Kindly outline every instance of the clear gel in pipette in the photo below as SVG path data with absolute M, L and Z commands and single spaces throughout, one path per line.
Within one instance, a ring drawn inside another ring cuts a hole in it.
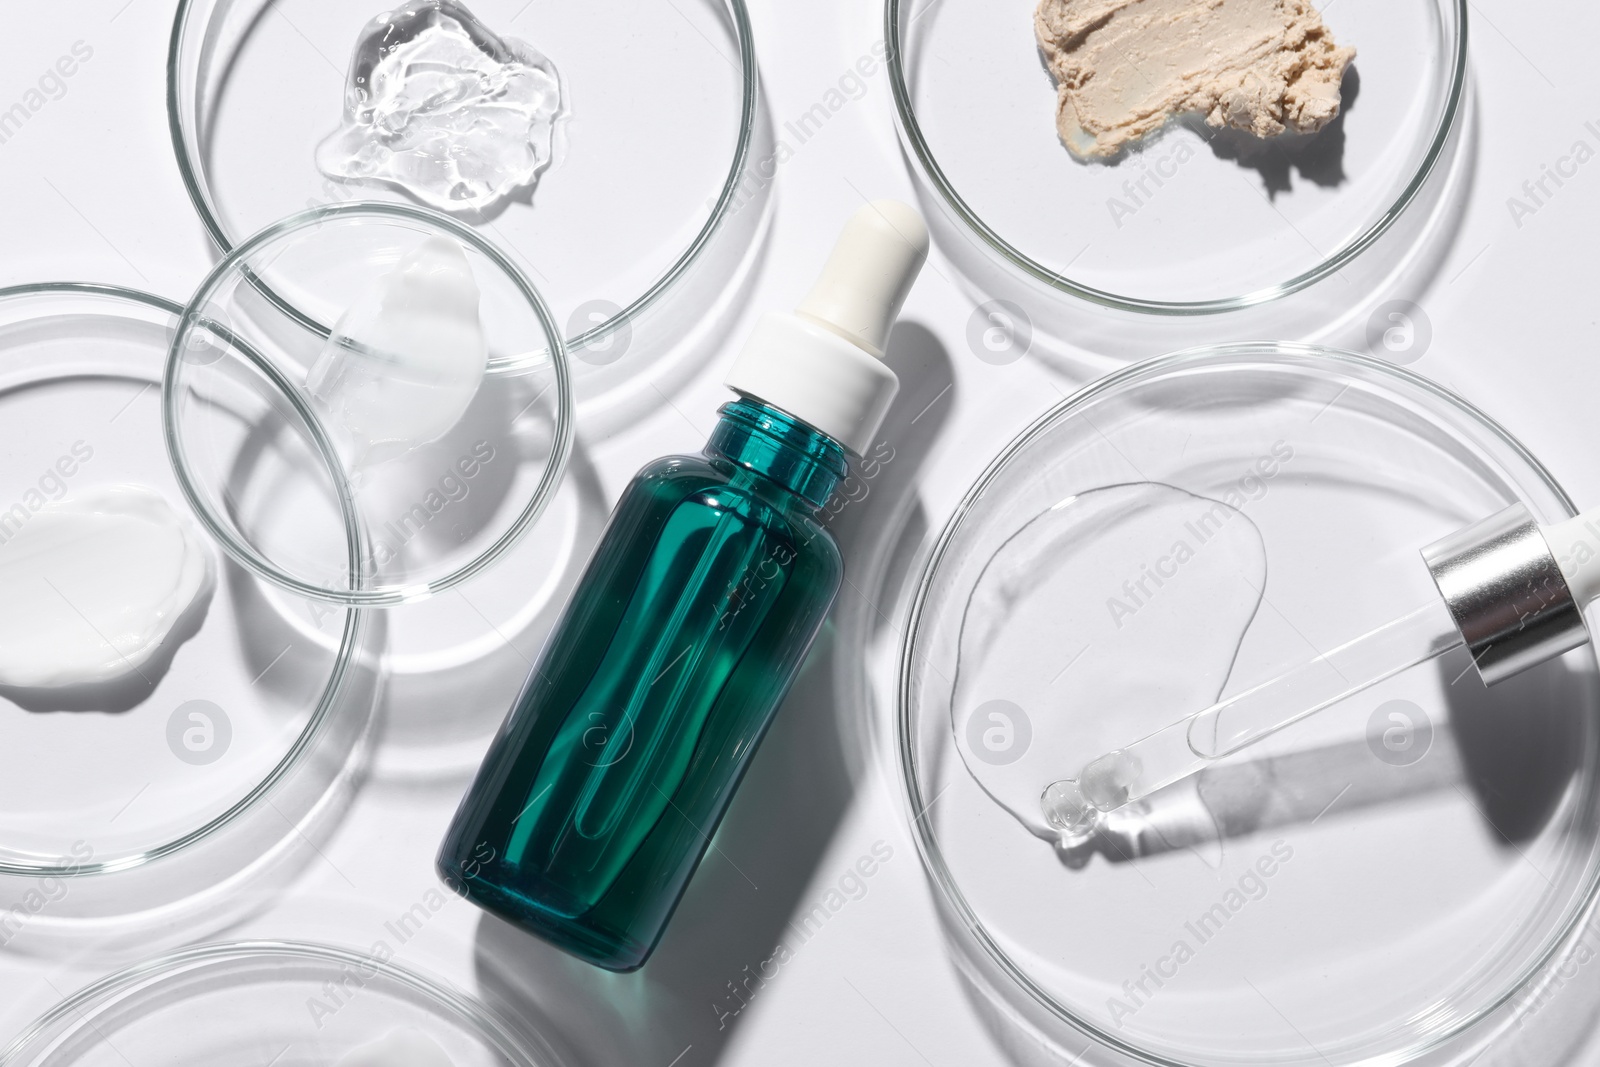
M 1490 685 L 1579 646 L 1588 640 L 1581 609 L 1600 594 L 1600 508 L 1555 526 L 1541 527 L 1517 504 L 1425 548 L 1422 553 L 1441 597 L 1275 678 L 1190 715 L 1127 746 L 1089 761 L 1077 776 L 1049 784 L 1040 798 L 1044 818 L 1068 842 L 1091 833 L 1100 815 L 1147 796 L 1389 678 L 1466 645 L 1483 680 Z

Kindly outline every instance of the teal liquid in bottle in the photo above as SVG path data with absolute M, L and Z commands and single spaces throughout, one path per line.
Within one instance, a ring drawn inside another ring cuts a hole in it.
M 643 964 L 662 934 L 745 770 L 825 618 L 844 576 L 839 550 L 817 515 L 847 472 L 847 451 L 861 452 L 871 441 L 897 385 L 877 356 L 928 248 L 921 220 L 905 205 L 878 201 L 852 218 L 819 284 L 795 314 L 766 316 L 728 378 L 741 397 L 727 405 L 702 455 L 665 457 L 646 466 L 627 487 L 584 574 L 451 825 L 437 861 L 444 882 L 474 903 L 596 965 L 625 972 Z

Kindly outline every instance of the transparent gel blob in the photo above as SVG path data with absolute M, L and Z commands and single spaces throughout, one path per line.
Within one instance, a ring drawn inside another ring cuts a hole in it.
M 368 22 L 353 51 L 345 94 L 343 126 L 317 146 L 316 163 L 322 173 L 335 180 L 383 183 L 399 188 L 425 204 L 447 211 L 480 211 L 520 189 L 533 186 L 552 157 L 555 125 L 566 109 L 561 79 L 552 62 L 525 42 L 496 35 L 481 24 L 464 5 L 448 0 L 415 0 Z
M 339 319 L 307 377 L 306 387 L 347 437 L 352 469 L 392 460 L 441 438 L 457 424 L 479 391 L 487 367 L 488 349 L 479 315 L 480 293 L 461 247 L 446 237 L 429 237 L 361 292 Z
M 1162 483 L 1130 483 L 1099 488 L 1069 497 L 1026 523 L 987 564 L 965 608 L 954 687 L 953 726 L 964 764 L 985 792 L 1036 836 L 1067 848 L 1091 834 L 1101 812 L 1138 770 L 1119 749 L 1216 701 L 1227 683 L 1239 648 L 1261 602 L 1266 580 L 1266 550 L 1256 525 L 1237 508 Z

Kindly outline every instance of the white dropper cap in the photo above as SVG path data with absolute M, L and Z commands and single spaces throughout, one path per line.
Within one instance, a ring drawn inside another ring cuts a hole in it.
M 768 313 L 758 323 L 726 378 L 727 386 L 742 395 L 765 402 L 806 423 L 858 455 L 864 453 L 873 440 L 898 389 L 898 378 L 882 361 L 890 331 L 929 251 L 928 231 L 920 215 L 906 204 L 882 199 L 864 206 L 848 221 L 817 283 L 794 313 Z

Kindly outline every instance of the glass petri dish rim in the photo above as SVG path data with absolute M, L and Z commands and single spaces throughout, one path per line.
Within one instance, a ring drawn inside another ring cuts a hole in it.
M 1094 1042 L 1153 1067 L 1193 1067 L 1188 1062 L 1159 1055 L 1131 1043 L 1061 1006 L 1006 954 L 973 911 L 943 857 L 919 773 L 911 696 L 921 622 L 934 579 L 955 537 L 992 481 L 1011 464 L 1016 455 L 1069 415 L 1108 394 L 1164 371 L 1203 364 L 1220 356 L 1254 358 L 1261 367 L 1290 360 L 1345 364 L 1421 391 L 1485 431 L 1524 463 L 1571 515 L 1578 511 L 1561 485 L 1518 440 L 1475 405 L 1419 374 L 1370 356 L 1313 344 L 1254 340 L 1207 345 L 1139 362 L 1103 377 L 1050 408 L 1007 444 L 966 492 L 941 531 L 922 566 L 901 639 L 895 691 L 894 734 L 902 791 L 920 860 L 943 904 L 951 909 L 992 964 L 1048 1014 Z M 1600 903 L 1600 873 L 1591 871 L 1584 895 L 1566 923 L 1499 998 L 1456 1020 L 1451 1026 L 1396 1054 L 1403 1058 L 1382 1062 L 1406 1063 L 1462 1035 L 1514 999 L 1530 981 L 1577 938 Z
M 992 250 L 1018 270 L 1055 290 L 1112 310 L 1168 317 L 1214 315 L 1260 305 L 1297 293 L 1340 271 L 1386 233 L 1415 200 L 1438 165 L 1461 114 L 1466 85 L 1469 0 L 1439 0 L 1455 12 L 1455 33 L 1451 51 L 1451 72 L 1445 106 L 1418 171 L 1396 199 L 1372 225 L 1314 267 L 1286 281 L 1237 296 L 1197 301 L 1163 301 L 1118 294 L 1084 285 L 1031 259 L 992 229 L 962 198 L 941 168 L 920 127 L 910 93 L 900 29 L 902 9 L 909 11 L 911 0 L 885 0 L 885 40 L 889 42 L 888 64 L 898 126 L 903 140 L 947 207 Z
M 156 980 L 204 965 L 275 957 L 373 970 L 466 1019 L 513 1064 L 539 1067 L 556 1062 L 552 1050 L 541 1050 L 543 1058 L 537 1057 L 491 1009 L 436 981 L 400 965 L 331 945 L 281 940 L 256 940 L 215 943 L 187 948 L 141 962 L 100 979 L 69 996 L 23 1029 L 0 1053 L 0 1065 L 15 1063 L 35 1040 L 48 1039 L 54 1029 L 64 1023 L 87 1021 L 89 1010 L 152 979 Z
M 84 877 L 116 873 L 138 867 L 181 851 L 223 830 L 263 798 L 273 787 L 299 765 L 315 738 L 322 733 L 350 680 L 355 654 L 368 621 L 359 611 L 348 612 L 332 672 L 307 723 L 293 745 L 268 774 L 237 802 L 204 824 L 176 838 L 135 854 L 95 862 L 34 864 L 0 860 L 0 875 L 31 877 Z M 82 282 L 40 282 L 0 288 L 0 304 L 13 298 L 42 295 L 89 295 L 138 304 L 172 315 L 175 327 L 184 314 L 183 306 L 159 296 L 116 285 Z
M 568 350 L 577 351 L 604 340 L 654 307 L 696 262 L 729 215 L 751 159 L 757 122 L 760 76 L 747 0 L 723 0 L 734 22 L 740 60 L 741 86 L 740 124 L 733 157 L 709 218 L 679 257 L 641 296 L 605 321 L 565 341 Z M 166 99 L 168 126 L 181 179 L 201 221 L 215 245 L 226 254 L 235 248 L 213 207 L 201 167 L 194 166 L 179 96 L 180 60 L 189 18 L 197 0 L 179 0 L 169 41 L 166 68 Z
M 527 277 L 493 244 L 468 226 L 432 209 L 385 202 L 352 201 L 305 210 L 275 222 L 229 251 L 204 279 L 185 309 L 168 354 L 162 389 L 163 421 L 168 452 L 182 490 L 207 530 L 241 566 L 271 583 L 306 598 L 350 607 L 391 606 L 427 598 L 467 580 L 493 564 L 539 520 L 562 481 L 573 445 L 575 416 L 571 374 L 566 345 L 547 305 Z M 548 361 L 555 375 L 556 408 L 550 461 L 526 506 L 511 526 L 487 549 L 454 571 L 430 582 L 368 590 L 353 572 L 350 590 L 332 590 L 300 580 L 272 563 L 234 535 L 205 500 L 191 474 L 177 420 L 177 374 L 187 330 L 203 326 L 228 336 L 240 353 L 279 389 L 313 436 L 322 461 L 338 491 L 352 547 L 351 561 L 364 559 L 352 488 L 321 422 L 297 388 L 265 358 L 201 313 L 206 301 L 235 269 L 278 307 L 302 323 L 311 322 L 258 280 L 249 268 L 239 266 L 248 256 L 286 234 L 342 217 L 372 217 L 425 223 L 442 229 L 476 249 L 507 275 L 535 312 L 548 347 L 534 360 L 507 359 L 495 360 L 490 372 L 501 373 Z

